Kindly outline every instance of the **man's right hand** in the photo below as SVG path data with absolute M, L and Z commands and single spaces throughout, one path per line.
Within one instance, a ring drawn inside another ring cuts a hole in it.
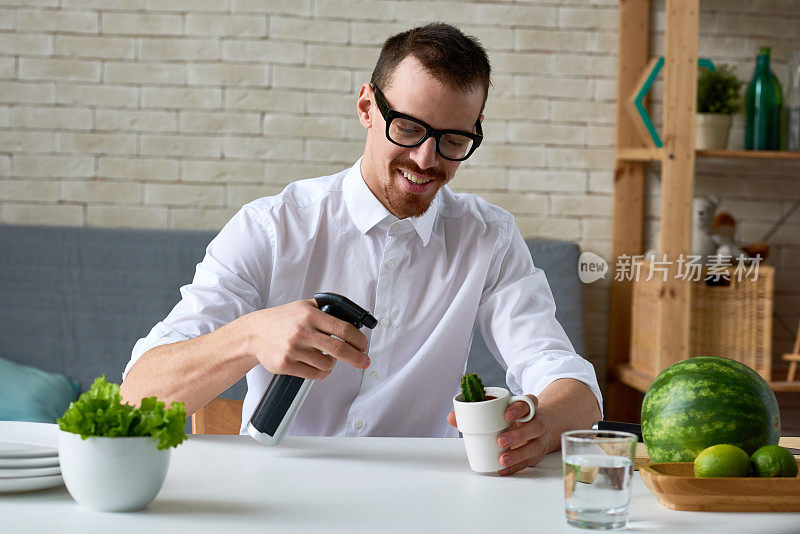
M 241 317 L 230 324 L 245 341 L 245 351 L 271 373 L 289 375 L 316 380 L 321 380 L 329 375 L 339 359 L 359 369 L 366 369 L 371 361 L 365 352 L 368 344 L 366 336 L 351 324 L 319 310 L 314 299 L 291 302 L 281 306 L 255 311 Z

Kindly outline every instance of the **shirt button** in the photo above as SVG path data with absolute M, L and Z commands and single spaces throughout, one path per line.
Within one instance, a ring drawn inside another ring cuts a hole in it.
M 385 317 L 380 319 L 380 323 L 382 327 L 388 327 L 390 324 L 390 322 L 388 318 Z
M 376 380 L 379 378 L 379 374 L 375 371 L 372 371 L 369 376 L 371 380 Z
M 355 420 L 353 424 L 356 429 L 361 429 L 363 426 L 363 422 L 359 420 Z
M 390 260 L 386 263 L 386 267 L 390 269 L 393 269 L 395 266 L 396 264 L 394 259 Z
M 390 225 L 390 230 L 395 231 L 399 230 L 400 226 L 400 224 L 401 223 L 397 222 Z

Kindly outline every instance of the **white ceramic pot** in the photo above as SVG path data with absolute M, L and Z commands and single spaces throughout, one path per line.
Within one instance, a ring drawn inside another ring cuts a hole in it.
M 497 442 L 498 437 L 509 426 L 509 422 L 505 420 L 504 415 L 507 408 L 511 403 L 519 401 L 526 402 L 529 407 L 529 413 L 525 416 L 516 420 L 516 422 L 526 422 L 533 418 L 535 411 L 535 406 L 533 400 L 526 396 L 512 396 L 507 389 L 496 387 L 484 387 L 485 394 L 495 398 L 479 402 L 465 402 L 462 392 L 453 398 L 454 409 L 459 430 L 462 434 L 467 456 L 471 469 L 476 472 L 485 473 L 496 472 L 504 467 L 499 462 L 500 455 L 508 449 L 500 446 Z
M 696 120 L 695 145 L 697 150 L 723 150 L 727 148 L 732 119 L 731 115 L 711 113 L 697 113 Z
M 163 485 L 169 466 L 170 449 L 157 450 L 155 437 L 93 437 L 83 440 L 80 435 L 59 430 L 59 459 L 63 480 L 71 496 L 81 505 L 94 510 L 110 512 L 123 512 L 141 510 L 154 500 Z

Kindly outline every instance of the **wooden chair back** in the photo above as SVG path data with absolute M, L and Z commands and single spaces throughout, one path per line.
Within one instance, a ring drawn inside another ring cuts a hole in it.
M 790 362 L 787 375 L 787 381 L 792 382 L 795 378 L 797 367 L 800 362 L 800 324 L 798 324 L 798 330 L 792 353 L 783 354 L 783 360 Z
M 215 398 L 195 412 L 191 418 L 193 434 L 238 435 L 240 431 L 242 416 L 243 401 L 219 398 Z

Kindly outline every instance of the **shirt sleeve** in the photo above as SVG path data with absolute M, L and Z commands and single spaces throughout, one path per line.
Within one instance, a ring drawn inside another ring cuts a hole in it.
M 602 414 L 602 397 L 593 365 L 576 353 L 564 330 L 555 317 L 555 303 L 544 272 L 535 266 L 528 249 L 510 214 L 505 234 L 500 238 L 478 310 L 476 323 L 489 349 L 506 370 L 506 381 L 514 394 L 531 393 L 538 395 L 553 381 L 563 378 L 575 379 L 587 385 L 595 395 Z
M 243 207 L 208 245 L 204 258 L 198 265 L 192 282 L 180 288 L 181 299 L 167 316 L 153 327 L 147 336 L 137 341 L 133 348 L 131 358 L 123 373 L 123 379 L 142 354 L 155 347 L 204 335 L 250 312 L 263 308 L 268 289 L 272 266 L 274 234 L 272 227 L 258 206 L 252 203 Z

